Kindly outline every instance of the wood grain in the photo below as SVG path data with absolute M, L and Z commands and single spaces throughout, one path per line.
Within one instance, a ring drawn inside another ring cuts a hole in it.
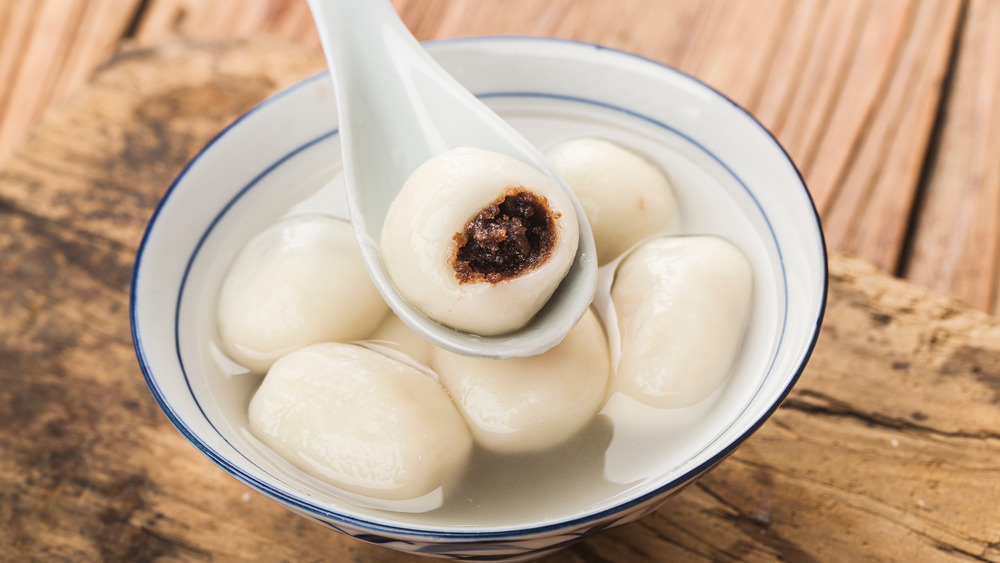
M 205 459 L 168 424 L 145 387 L 132 350 L 127 318 L 129 270 L 144 224 L 166 187 L 193 152 L 252 102 L 322 65 L 314 51 L 279 42 L 257 40 L 195 45 L 175 41 L 159 48 L 127 51 L 107 65 L 69 101 L 49 114 L 31 138 L 0 171 L 0 319 L 0 412 L 5 413 L 0 429 L 0 552 L 16 560 L 404 561 L 412 558 L 341 536 L 287 511 L 235 481 Z M 1000 321 L 886 275 L 849 257 L 831 255 L 831 292 L 827 316 L 814 357 L 792 394 L 766 425 L 719 467 L 648 517 L 557 553 L 549 561 L 1000 561 Z
M 139 4 L 138 0 L 92 0 L 86 1 L 46 0 L 9 0 L 0 5 L 0 84 L 7 86 L 0 88 L 0 161 L 21 141 L 49 105 L 60 102 L 90 74 L 97 65 L 107 59 L 119 46 L 123 35 Z
M 997 100 L 996 1 L 988 0 L 632 0 L 394 0 L 397 10 L 420 40 L 486 34 L 544 35 L 589 41 L 634 52 L 677 67 L 709 83 L 752 111 L 782 142 L 801 169 L 819 208 L 830 247 L 853 253 L 885 270 L 954 294 L 987 311 L 998 311 L 1000 232 L 995 226 L 1000 212 L 990 196 L 1000 189 L 994 157 Z M 0 160 L 18 144 L 49 104 L 65 98 L 97 64 L 123 43 L 153 46 L 176 36 L 205 41 L 258 33 L 292 41 L 318 54 L 318 41 L 304 0 L 213 0 L 11 0 L 0 5 Z M 937 120 L 945 125 L 941 144 L 931 142 Z M 962 65 L 953 82 L 944 83 L 954 60 Z M 936 163 L 931 181 L 924 178 L 928 162 Z
M 135 48 L 117 57 L 131 62 L 115 73 L 100 73 L 71 100 L 71 107 L 89 107 L 88 113 L 53 111 L 41 122 L 50 134 L 32 136 L 19 157 L 15 156 L 7 164 L 3 174 L 6 204 L 20 212 L 69 225 L 91 236 L 99 236 L 132 247 L 149 217 L 134 210 L 151 210 L 171 183 L 173 175 L 210 139 L 235 118 L 274 91 L 322 68 L 322 60 L 311 55 L 307 61 L 283 58 L 287 50 L 276 49 L 272 54 L 266 53 L 266 42 L 257 42 L 257 50 L 228 49 L 214 57 L 205 56 L 189 62 L 181 71 L 185 75 L 165 84 L 161 64 L 170 61 L 178 47 L 165 47 L 154 52 Z M 49 171 L 43 182 L 34 175 L 39 170 Z M 78 139 L 75 147 L 66 144 L 66 139 Z
M 171 38 L 184 37 L 210 40 L 252 34 L 263 34 L 296 42 L 304 46 L 319 50 L 319 41 L 305 0 L 300 1 L 278 0 L 264 0 L 250 3 L 238 0 L 218 0 L 211 2 L 196 0 L 149 0 L 138 26 L 135 39 L 141 46 L 150 46 Z
M 943 114 L 941 140 L 932 163 L 925 199 L 918 212 L 912 256 L 905 274 L 908 278 L 934 289 L 953 293 L 980 309 L 1000 315 L 1000 73 L 982 71 L 1000 64 L 1000 3 L 988 0 L 973 0 L 969 6 L 956 65 L 953 85 Z

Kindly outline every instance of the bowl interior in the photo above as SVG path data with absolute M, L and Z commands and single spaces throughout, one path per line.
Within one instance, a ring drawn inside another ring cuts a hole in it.
M 628 54 L 579 43 L 527 38 L 481 38 L 433 43 L 428 48 L 448 70 L 543 150 L 565 139 L 592 135 L 618 142 L 657 163 L 666 171 L 678 196 L 679 216 L 672 229 L 675 234 L 716 234 L 736 243 L 750 259 L 756 273 L 751 322 L 734 374 L 718 392 L 692 408 L 668 410 L 649 409 L 622 396 L 614 396 L 591 426 L 571 443 L 548 455 L 496 458 L 479 451 L 457 501 L 426 511 L 433 498 L 401 503 L 382 503 L 355 497 L 307 475 L 273 453 L 247 431 L 246 405 L 259 380 L 242 374 L 216 347 L 215 301 L 228 265 L 245 241 L 283 215 L 317 212 L 346 218 L 332 87 L 326 74 L 315 76 L 266 101 L 220 135 L 183 172 L 154 215 L 140 250 L 133 282 L 133 331 L 140 360 L 151 389 L 169 418 L 204 454 L 239 479 L 302 512 L 328 519 L 384 529 L 461 534 L 533 530 L 600 517 L 663 495 L 726 456 L 773 411 L 799 375 L 815 341 L 825 301 L 826 267 L 822 236 L 813 206 L 797 171 L 774 139 L 748 114 L 711 89 L 677 71 Z

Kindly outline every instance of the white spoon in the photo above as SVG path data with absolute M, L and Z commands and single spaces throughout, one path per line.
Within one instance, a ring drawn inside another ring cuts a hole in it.
M 538 150 L 448 74 L 424 50 L 402 22 L 388 0 L 308 0 L 332 75 L 340 123 L 340 134 L 349 213 L 367 270 L 383 298 L 404 323 L 429 341 L 454 353 L 491 358 L 521 357 L 539 354 L 559 343 L 587 310 L 595 292 L 597 261 L 591 230 L 578 200 Z M 549 174 L 571 196 L 579 222 L 580 240 L 574 264 L 544 308 L 524 327 L 510 334 L 485 337 L 458 331 L 431 320 L 400 296 L 383 266 L 379 251 L 381 230 L 388 207 L 412 171 L 429 159 L 456 147 L 475 147 L 511 156 Z

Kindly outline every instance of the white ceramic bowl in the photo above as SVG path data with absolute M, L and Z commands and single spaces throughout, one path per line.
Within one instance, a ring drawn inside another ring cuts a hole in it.
M 675 70 L 637 56 L 588 44 L 550 39 L 505 37 L 452 40 L 427 44 L 428 50 L 460 80 L 544 150 L 562 140 L 585 135 L 604 137 L 640 152 L 667 170 L 677 192 L 679 211 L 674 233 L 713 233 L 735 242 L 750 259 L 755 271 L 754 303 L 743 349 L 732 376 L 720 390 L 698 406 L 672 411 L 647 410 L 619 396 L 611 399 L 601 415 L 601 442 L 592 451 L 566 456 L 583 476 L 553 475 L 544 487 L 483 496 L 467 508 L 418 514 L 405 504 L 396 511 L 343 494 L 297 470 L 258 442 L 246 429 L 245 407 L 255 381 L 242 376 L 215 348 L 214 301 L 226 267 L 244 241 L 282 215 L 307 211 L 346 215 L 339 177 L 337 122 L 332 86 L 326 73 L 312 77 L 272 97 L 234 123 L 199 154 L 174 183 L 151 220 L 137 258 L 133 279 L 131 317 L 136 351 L 150 389 L 169 419 L 203 454 L 239 480 L 301 514 L 347 534 L 396 549 L 438 556 L 484 558 L 535 556 L 567 545 L 588 535 L 640 517 L 727 456 L 772 414 L 803 370 L 817 336 L 826 301 L 826 254 L 817 214 L 799 173 L 775 139 L 750 114 L 707 86 Z

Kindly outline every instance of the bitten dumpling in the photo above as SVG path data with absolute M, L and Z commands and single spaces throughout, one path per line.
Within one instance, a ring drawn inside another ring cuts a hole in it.
M 579 235 L 577 218 L 568 195 L 550 178 L 534 168 L 504 155 L 473 148 L 458 148 L 431 159 L 412 173 L 390 206 L 384 224 L 380 243 L 382 259 L 390 278 L 404 298 L 430 318 L 458 330 L 483 335 L 502 335 L 524 326 L 543 307 L 566 274 L 575 258 Z
M 599 264 L 608 263 L 644 238 L 661 233 L 668 227 L 676 212 L 676 202 L 672 187 L 662 171 L 644 158 L 609 141 L 595 138 L 579 138 L 560 143 L 547 152 L 546 156 L 574 192 L 586 214 L 593 232 Z
M 747 259 L 734 245 L 720 238 L 708 236 L 656 238 L 642 245 L 625 258 L 618 268 L 611 294 L 618 321 L 621 340 L 621 354 L 611 387 L 653 407 L 670 408 L 690 406 L 706 398 L 725 381 L 735 362 L 749 318 L 753 280 L 752 269 Z
M 388 310 L 365 270 L 351 227 L 347 222 L 320 215 L 303 215 L 288 218 L 274 224 L 248 241 L 230 267 L 220 292 L 218 310 L 218 325 L 224 349 L 236 361 L 256 372 L 264 372 L 280 356 L 308 344 L 327 341 L 349 341 L 362 338 L 377 326 Z
M 444 487 L 445 491 L 457 481 L 466 465 L 471 451 L 472 441 L 468 428 L 441 385 L 429 375 L 407 365 L 357 345 L 336 343 L 324 343 L 305 347 L 282 358 L 274 364 L 250 402 L 249 411 L 250 426 L 255 435 L 302 469 L 348 491 L 386 500 L 403 500 L 417 498 Z
M 610 369 L 607 343 L 602 327 L 592 311 L 588 311 L 560 344 L 541 355 L 532 357 L 500 360 L 474 358 L 455 354 L 439 348 L 434 349 L 432 365 L 468 423 L 477 443 L 490 450 L 508 453 L 538 451 L 558 444 L 570 438 L 592 420 L 603 402 Z

